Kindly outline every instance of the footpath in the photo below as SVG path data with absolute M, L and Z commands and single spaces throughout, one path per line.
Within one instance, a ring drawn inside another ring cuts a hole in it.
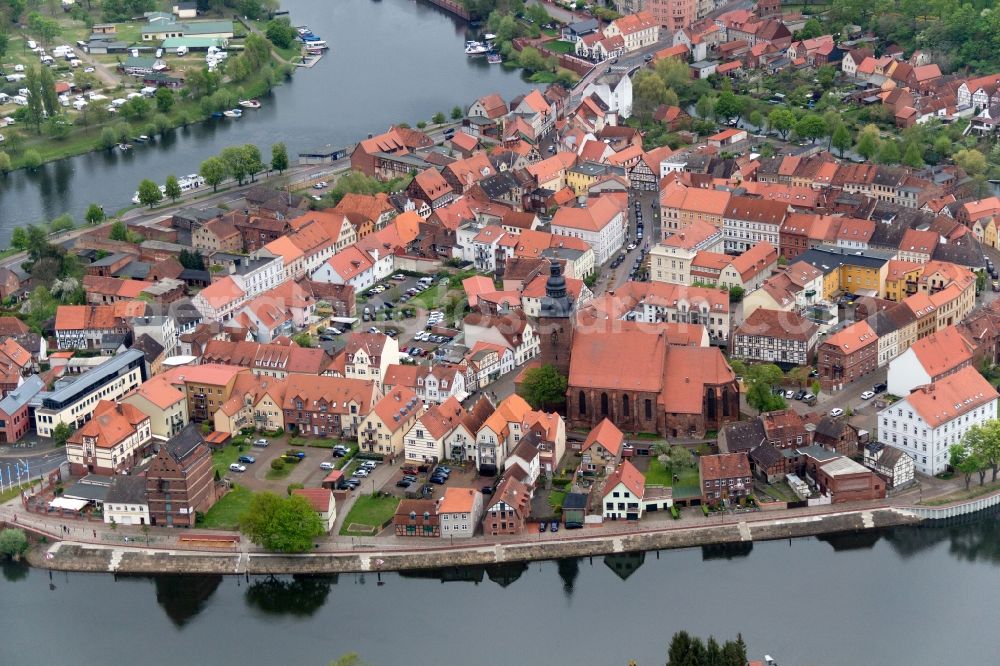
M 874 503 L 859 503 L 855 506 L 814 507 L 777 512 L 759 512 L 706 518 L 699 513 L 674 521 L 668 517 L 636 523 L 609 523 L 580 530 L 518 535 L 514 537 L 476 537 L 457 541 L 442 539 L 430 540 L 390 536 L 367 538 L 331 536 L 318 542 L 314 553 L 287 555 L 264 552 L 244 539 L 232 547 L 197 547 L 178 539 L 188 532 L 163 528 L 138 528 L 53 519 L 25 512 L 16 501 L 0 508 L 0 520 L 9 526 L 23 528 L 46 541 L 30 552 L 28 560 L 34 566 L 59 570 L 122 573 L 157 573 L 266 574 L 371 572 L 489 564 L 760 541 L 859 531 L 919 523 L 920 519 L 908 512 Z

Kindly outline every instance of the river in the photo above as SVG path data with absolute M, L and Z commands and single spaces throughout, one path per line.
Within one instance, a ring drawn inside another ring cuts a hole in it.
M 351 650 L 376 665 L 623 665 L 634 658 L 640 666 L 664 663 L 668 639 L 677 630 L 729 638 L 741 632 L 754 659 L 770 653 L 782 666 L 977 664 L 997 663 L 995 591 L 1000 569 L 1000 521 L 995 514 L 954 526 L 899 528 L 882 532 L 719 547 L 409 574 L 363 575 L 331 577 L 114 577 L 103 574 L 64 574 L 6 564 L 0 584 L 0 663 L 7 664 L 279 664 L 322 665 Z
M 464 55 L 467 25 L 461 20 L 422 0 L 281 0 L 296 25 L 305 24 L 331 44 L 331 50 L 314 68 L 298 70 L 292 80 L 276 88 L 259 110 L 246 112 L 241 120 L 219 119 L 172 131 L 156 142 L 123 154 L 118 151 L 93 153 L 49 164 L 35 172 L 19 171 L 0 179 L 0 243 L 6 243 L 13 228 L 51 219 L 68 211 L 79 223 L 89 203 L 98 202 L 111 212 L 129 204 L 140 179 L 148 177 L 161 184 L 170 173 L 181 175 L 196 172 L 202 160 L 233 144 L 256 143 L 269 158 L 271 143 L 285 141 L 293 161 L 299 151 L 329 144 L 346 145 L 386 129 L 391 123 L 427 120 L 438 110 L 448 114 L 454 106 L 465 106 L 484 94 L 499 92 L 506 100 L 530 88 L 518 72 L 487 64 L 484 58 L 469 58 Z

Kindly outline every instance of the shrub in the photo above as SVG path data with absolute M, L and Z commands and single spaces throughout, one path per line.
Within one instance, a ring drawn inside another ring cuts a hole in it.
M 284 469 L 285 465 L 285 461 L 280 457 L 275 459 L 271 463 L 271 469 L 276 471 L 280 471 Z
M 290 497 L 295 489 L 300 489 L 304 488 L 304 483 L 292 483 L 287 485 L 286 492 Z
M 706 504 L 701 505 L 701 506 L 703 513 L 706 517 L 709 516 L 709 508 Z
M 678 507 L 676 506 L 671 506 L 670 510 L 672 518 L 676 520 L 680 518 L 680 511 Z

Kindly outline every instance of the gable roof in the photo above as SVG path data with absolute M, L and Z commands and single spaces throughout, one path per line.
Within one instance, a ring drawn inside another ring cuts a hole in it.
M 935 428 L 983 405 L 997 400 L 998 392 L 974 367 L 968 366 L 936 382 L 915 389 L 906 400 L 928 425 Z
M 624 485 L 635 497 L 640 498 L 644 497 L 645 487 L 645 479 L 642 473 L 628 460 L 623 460 L 621 464 L 608 476 L 604 486 L 604 497 L 606 497 L 620 484 Z
M 621 430 L 606 417 L 599 424 L 592 429 L 581 447 L 581 453 L 587 451 L 595 444 L 600 444 L 614 456 L 618 456 L 621 452 L 624 441 L 624 436 Z

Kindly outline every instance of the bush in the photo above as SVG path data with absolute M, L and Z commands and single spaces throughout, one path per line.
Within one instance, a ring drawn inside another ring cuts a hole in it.
M 28 549 L 29 545 L 27 537 L 24 531 L 20 529 L 4 529 L 0 534 L 0 554 L 12 559 L 18 560 Z
M 670 510 L 672 518 L 676 520 L 680 518 L 680 511 L 678 507 L 676 506 L 671 506 Z
M 710 511 L 708 506 L 704 504 L 701 505 L 701 506 L 703 513 L 706 517 L 709 516 Z
M 286 492 L 290 497 L 295 489 L 300 489 L 304 488 L 304 483 L 292 483 L 287 485 Z
M 370 452 L 359 452 L 355 454 L 355 457 L 361 460 L 370 460 L 377 461 L 381 462 L 385 460 L 385 456 L 383 454 L 379 454 Z
M 272 469 L 276 471 L 282 471 L 285 467 L 285 461 L 280 457 L 273 460 L 270 465 Z
M 571 478 L 554 478 L 552 481 L 552 485 L 561 488 L 565 488 L 571 484 L 572 480 Z

